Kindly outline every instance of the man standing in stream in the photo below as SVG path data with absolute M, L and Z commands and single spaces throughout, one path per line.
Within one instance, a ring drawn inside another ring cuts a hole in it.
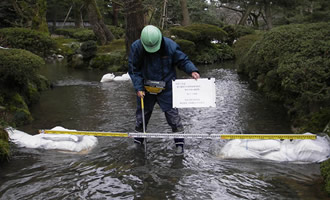
M 142 29 L 141 38 L 132 43 L 128 60 L 130 76 L 137 94 L 136 126 L 135 130 L 139 132 L 143 132 L 143 121 L 141 103 L 141 97 L 144 101 L 145 127 L 147 125 L 152 113 L 155 103 L 157 102 L 164 113 L 168 124 L 172 127 L 172 132 L 183 132 L 183 126 L 177 108 L 173 108 L 172 103 L 172 80 L 176 80 L 176 66 L 195 79 L 201 78 L 200 77 L 198 70 L 195 66 L 181 50 L 177 43 L 167 37 L 163 37 L 161 32 L 156 26 L 148 25 Z M 184 151 L 184 139 L 180 138 L 175 138 L 174 140 L 176 147 L 175 155 L 183 155 Z M 144 141 L 144 138 L 134 138 L 134 143 L 137 145 L 142 145 Z

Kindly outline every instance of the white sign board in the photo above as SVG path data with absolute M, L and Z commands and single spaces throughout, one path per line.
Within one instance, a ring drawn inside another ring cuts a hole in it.
M 202 107 L 216 107 L 216 103 L 215 80 L 214 78 L 207 79 L 179 79 L 172 81 L 173 99 L 173 108 L 181 108 Z

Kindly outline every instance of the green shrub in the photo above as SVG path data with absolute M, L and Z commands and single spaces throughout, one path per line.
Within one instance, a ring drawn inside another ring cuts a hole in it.
M 48 89 L 50 85 L 48 80 L 44 77 L 39 75 L 38 72 L 39 68 L 45 64 L 42 58 L 28 51 L 21 49 L 0 49 L 0 101 L 1 105 L 5 106 L 11 117 L 8 120 L 9 123 L 15 123 L 16 125 L 25 124 L 31 121 L 32 117 L 27 106 L 38 101 L 40 96 L 39 92 L 43 90 Z
M 9 145 L 8 140 L 4 140 L 0 139 L 0 161 L 2 161 L 9 158 L 10 153 L 9 149 L 10 149 Z M 0 134 L 2 134 L 2 130 L 0 128 Z
M 94 57 L 96 55 L 97 51 L 97 45 L 95 41 L 86 41 L 88 42 L 84 42 L 81 46 L 80 49 L 83 56 L 83 59 L 88 61 Z
M 330 40 L 330 23 L 318 23 L 316 24 L 290 25 L 278 27 L 266 33 L 262 39 L 256 42 L 248 52 L 244 60 L 244 71 L 247 72 L 250 78 L 258 83 L 259 89 L 264 92 L 269 97 L 275 100 L 283 101 L 285 105 L 289 110 L 289 114 L 295 119 L 294 125 L 300 127 L 310 121 L 316 113 L 321 113 L 328 109 L 330 105 L 329 77 L 330 56 L 329 52 Z M 311 132 L 316 131 L 312 127 L 306 128 Z M 327 124 L 319 124 L 321 130 Z M 327 123 L 329 120 L 323 122 Z
M 227 34 L 220 28 L 216 26 L 207 24 L 194 24 L 184 27 L 175 27 L 170 29 L 170 34 L 178 37 L 177 42 L 181 46 L 183 51 L 188 55 L 193 62 L 204 64 L 209 63 L 213 63 L 222 60 L 233 58 L 233 53 L 232 55 L 231 49 L 224 45 L 215 45 L 211 43 L 212 40 L 216 40 L 220 42 L 225 38 Z
M 38 91 L 44 91 L 49 89 L 51 85 L 50 81 L 44 76 L 39 74 L 37 75 L 38 79 L 35 82 L 36 88 L 37 86 Z
M 73 38 L 74 33 L 80 30 L 85 30 L 83 29 L 67 28 L 64 28 L 60 29 L 56 29 L 54 33 L 59 35 L 63 35 L 64 36 Z
M 189 40 L 194 42 L 197 43 L 201 42 L 206 43 L 210 43 L 211 40 L 217 40 L 221 41 L 222 40 L 226 37 L 227 33 L 220 28 L 216 26 L 207 24 L 194 24 L 184 27 L 175 27 L 170 29 L 170 33 L 177 36 L 181 39 Z
M 13 114 L 13 122 L 10 123 L 15 123 L 16 126 L 18 126 L 30 123 L 33 119 L 28 107 L 23 97 L 18 93 L 13 93 L 15 94 L 8 94 L 6 97 L 6 99 L 8 99 L 7 105 L 6 106 L 8 107 L 8 111 Z
M 77 40 L 82 42 L 92 40 L 96 40 L 95 34 L 94 34 L 93 30 L 87 29 L 83 29 L 85 30 L 80 30 L 73 33 L 73 38 L 77 39 Z
M 326 161 L 322 163 L 321 163 L 320 167 L 321 171 L 321 176 L 322 174 L 325 184 L 325 190 L 330 196 L 330 159 Z
M 192 31 L 185 29 L 187 28 L 181 27 L 173 27 L 169 29 L 171 34 L 176 36 L 180 39 L 194 41 L 197 39 L 197 34 L 199 34 Z
M 196 40 L 199 41 L 208 41 L 215 40 L 222 41 L 227 35 L 227 33 L 222 29 L 216 26 L 207 24 L 193 24 L 189 26 L 184 27 L 188 30 L 194 32 L 197 36 Z
M 93 68 L 102 69 L 106 69 L 111 72 L 126 71 L 128 70 L 124 67 L 126 66 L 125 51 L 121 51 L 123 52 L 115 52 L 108 54 L 100 54 L 93 58 L 90 62 L 90 66 Z
M 248 58 L 244 57 L 248 55 L 247 54 L 252 46 L 253 46 L 255 42 L 261 39 L 263 34 L 262 33 L 258 33 L 256 34 L 246 35 L 239 38 L 238 38 L 237 42 L 233 45 L 234 55 L 235 53 L 236 62 L 238 65 L 238 72 L 241 73 L 249 73 L 243 70 L 245 69 L 244 61 Z
M 221 61 L 226 60 L 231 60 L 235 58 L 235 54 L 234 53 L 233 48 L 228 45 L 224 43 L 220 43 L 215 45 L 217 49 L 218 54 L 217 52 L 218 59 L 223 60 Z
M 2 126 L 0 124 L 0 140 L 6 141 L 10 140 L 9 139 L 8 133 L 4 130 Z
M 94 34 L 93 30 L 85 28 L 62 28 L 64 29 L 59 29 L 55 30 L 55 34 L 62 35 L 66 37 L 73 38 L 78 40 L 82 42 L 92 40 L 96 40 L 95 34 Z
M 33 53 L 45 58 L 55 52 L 56 44 L 54 40 L 48 35 L 42 32 L 40 32 L 33 30 L 22 28 L 3 28 L 5 29 L 0 29 L 0 46 L 8 47 L 9 48 L 13 48 L 24 49 L 32 52 Z
M 211 64 L 216 62 L 221 59 L 219 56 L 219 52 L 215 45 L 212 45 L 212 48 L 208 47 L 204 47 L 200 46 L 203 51 L 198 51 L 198 53 L 193 59 L 194 62 L 202 64 Z
M 192 57 L 196 55 L 196 46 L 194 42 L 187 40 L 181 39 L 177 39 L 176 41 L 179 46 L 181 47 L 182 51 L 186 53 L 189 57 Z
M 124 38 L 125 36 L 125 29 L 124 29 L 120 27 L 114 26 L 107 26 L 107 27 L 115 37 L 117 39 Z
M 71 55 L 75 53 L 80 47 L 80 46 L 79 42 L 75 39 L 71 38 L 66 38 L 62 36 L 58 36 L 60 37 L 55 37 L 54 40 L 56 43 L 57 49 L 57 53 L 66 56 Z
M 15 110 L 14 115 L 14 122 L 16 125 L 17 126 L 25 125 L 31 123 L 33 120 L 32 116 L 29 110 L 27 109 L 23 109 L 19 108 Z
M 98 52 L 96 53 L 108 53 L 118 51 L 122 52 L 126 51 L 125 42 L 125 40 L 123 39 L 117 39 L 115 40 L 114 40 L 107 45 L 98 46 Z
M 226 43 L 231 46 L 233 44 L 234 40 L 236 40 L 241 37 L 247 35 L 254 34 L 255 32 L 255 31 L 252 27 L 237 25 L 226 25 L 228 26 L 224 26 L 223 29 L 227 34 L 227 36 L 225 40 Z
M 28 51 L 20 49 L 0 49 L 0 88 L 3 89 L 8 88 L 6 89 L 17 91 L 26 91 L 28 87 L 29 82 L 34 82 L 38 80 L 37 73 L 40 67 L 45 64 L 44 60 L 40 57 Z

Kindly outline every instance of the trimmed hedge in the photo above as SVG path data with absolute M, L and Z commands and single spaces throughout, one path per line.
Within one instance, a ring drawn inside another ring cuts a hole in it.
M 267 97 L 277 101 L 282 101 L 288 109 L 289 113 L 293 120 L 293 126 L 298 127 L 297 132 L 322 132 L 327 123 L 330 121 L 330 78 L 330 55 L 329 51 L 330 41 L 330 23 L 318 23 L 314 24 L 289 25 L 276 28 L 264 34 L 261 40 L 257 41 L 247 53 L 241 63 L 240 69 L 248 75 L 250 79 L 255 81 L 258 85 L 259 90 L 265 93 Z
M 235 53 L 236 62 L 238 65 L 238 72 L 241 73 L 248 73 L 247 71 L 243 71 L 245 70 L 245 66 L 244 63 L 246 59 L 247 53 L 252 46 L 253 46 L 255 42 L 261 40 L 262 36 L 263 38 L 263 33 L 258 33 L 256 34 L 245 35 L 245 36 L 239 38 L 235 44 L 233 45 L 234 55 Z
M 181 39 L 177 39 L 176 41 L 179 46 L 181 47 L 184 52 L 185 53 L 190 57 L 196 56 L 196 46 L 194 42 L 187 40 Z
M 55 34 L 62 35 L 66 37 L 73 38 L 78 40 L 82 42 L 90 40 L 96 40 L 96 38 L 93 31 L 94 30 L 82 28 L 64 28 L 62 29 L 57 29 L 55 30 Z
M 53 32 L 56 34 L 61 35 L 79 40 L 79 41 L 83 42 L 91 40 L 96 40 L 95 34 L 94 34 L 93 30 L 86 28 L 65 28 L 61 29 L 57 29 Z M 107 27 L 117 39 L 122 38 L 124 38 L 125 34 L 125 30 L 122 28 L 114 26 L 107 26 Z
M 90 62 L 90 66 L 93 68 L 100 69 L 104 70 L 105 69 L 111 72 L 127 71 L 127 60 L 125 59 L 126 53 L 125 55 L 125 51 L 119 52 L 121 51 L 116 51 L 118 52 L 114 52 L 107 54 L 100 54 L 93 58 Z
M 170 29 L 170 33 L 176 36 L 180 39 L 185 40 L 196 41 L 197 39 L 197 33 L 194 32 L 186 29 L 187 28 L 181 27 L 174 27 Z
M 5 109 L 10 112 L 11 119 L 9 119 L 9 123 L 13 123 L 17 125 L 25 124 L 32 121 L 32 117 L 27 106 L 38 101 L 40 94 L 39 92 L 43 90 L 48 89 L 50 85 L 48 81 L 45 77 L 38 75 L 39 68 L 45 64 L 44 60 L 40 57 L 28 51 L 21 49 L 0 49 L 0 103 L 7 108 Z
M 227 37 L 227 33 L 220 28 L 216 26 L 207 24 L 194 24 L 184 27 L 174 27 L 170 29 L 170 34 L 176 36 L 176 41 L 180 46 L 185 53 L 189 56 L 192 61 L 197 63 L 206 64 L 215 63 L 215 62 L 234 58 L 233 52 L 229 46 L 221 43 Z M 215 40 L 219 42 L 218 44 L 212 44 L 211 41 Z
M 11 48 L 24 49 L 29 51 L 44 58 L 54 53 L 56 49 L 56 44 L 54 40 L 48 35 L 46 33 L 40 32 L 34 30 L 23 28 L 3 28 L 5 29 L 0 29 L 0 46 Z
M 236 40 L 241 37 L 247 35 L 254 34 L 255 32 L 255 31 L 252 27 L 237 25 L 226 25 L 228 26 L 224 26 L 222 29 L 228 34 L 225 40 L 226 43 L 231 46 L 232 45 L 233 45 L 234 40 Z
M 188 26 L 182 27 L 175 27 L 170 29 L 170 33 L 177 36 L 181 39 L 189 40 L 194 42 L 197 43 L 201 42 L 205 43 L 209 43 L 212 40 L 218 40 L 220 41 L 224 39 L 227 35 L 227 33 L 222 29 L 216 26 L 207 24 L 193 24 Z
M 0 88 L 5 87 L 8 89 L 16 91 L 23 91 L 27 90 L 29 81 L 34 81 L 38 80 L 37 73 L 40 67 L 45 64 L 44 60 L 40 57 L 28 51 L 20 49 L 0 49 Z

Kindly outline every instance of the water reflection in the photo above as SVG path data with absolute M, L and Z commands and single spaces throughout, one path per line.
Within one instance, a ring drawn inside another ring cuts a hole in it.
M 144 149 L 134 149 L 130 138 L 99 137 L 99 145 L 88 154 L 65 154 L 53 151 L 20 148 L 13 146 L 13 157 L 11 161 L 0 168 L 0 199 L 321 199 L 326 197 L 320 190 L 319 164 L 302 165 L 251 160 L 220 160 L 216 155 L 226 141 L 214 140 L 186 139 L 185 157 L 174 157 L 174 141 L 166 139 L 148 139 L 148 160 L 144 159 Z M 51 65 L 42 72 L 56 83 L 54 89 L 43 93 L 40 103 L 31 108 L 35 119 L 34 124 L 20 128 L 28 133 L 35 133 L 39 129 L 48 129 L 58 125 L 70 129 L 104 131 L 133 131 L 135 123 L 135 95 L 131 82 L 120 82 L 98 83 L 104 73 L 88 71 L 73 71 L 62 66 Z M 181 109 L 180 113 L 187 133 L 290 133 L 289 124 L 284 111 L 280 106 L 266 101 L 262 96 L 250 89 L 247 83 L 230 67 L 208 66 L 200 66 L 202 77 L 216 77 L 216 108 Z M 148 127 L 149 132 L 167 132 L 171 131 L 160 108 L 156 106 Z

